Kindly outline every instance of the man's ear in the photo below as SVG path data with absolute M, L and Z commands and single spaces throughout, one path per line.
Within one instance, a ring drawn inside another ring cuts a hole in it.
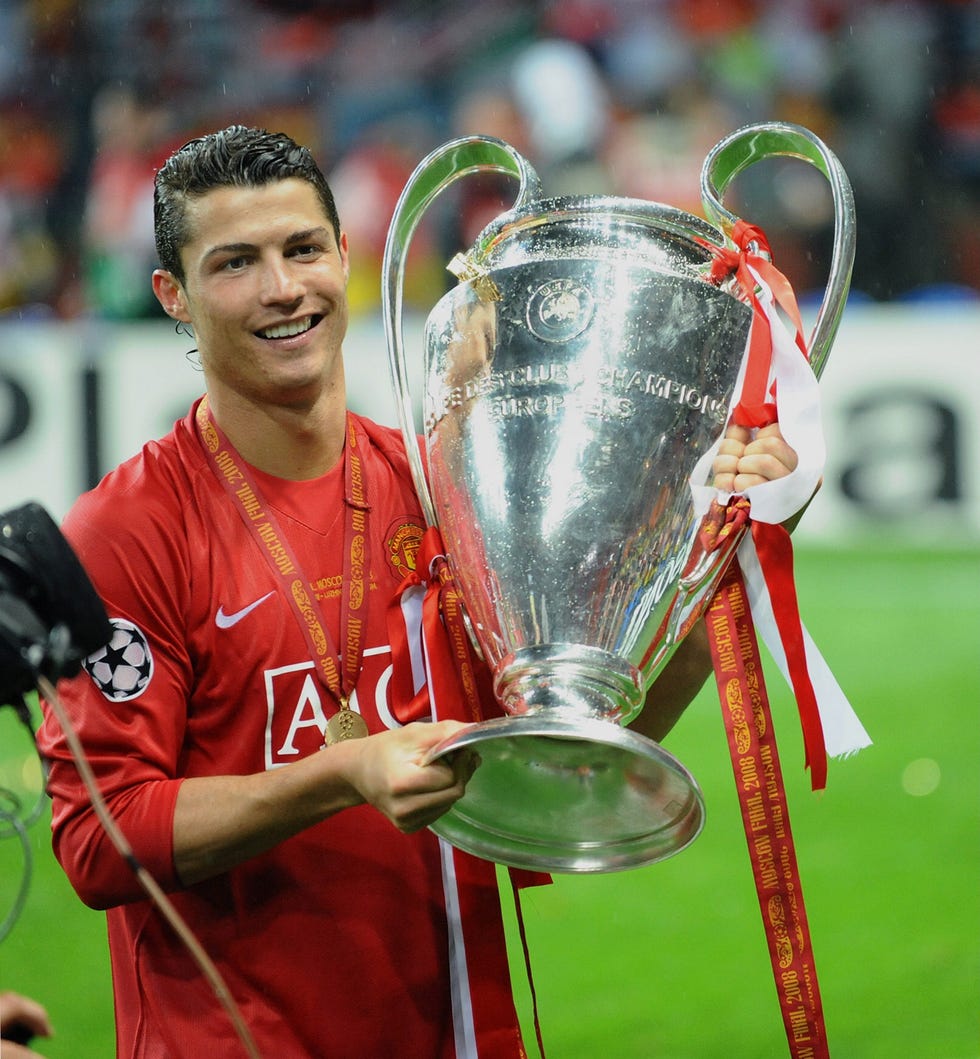
M 155 269 L 152 275 L 152 288 L 154 293 L 164 310 L 171 318 L 186 323 L 190 323 L 191 319 L 184 290 L 181 284 L 169 271 L 162 269 Z
M 341 230 L 340 237 L 338 244 L 338 248 L 340 253 L 345 280 L 349 280 L 350 268 L 348 242 L 346 231 Z

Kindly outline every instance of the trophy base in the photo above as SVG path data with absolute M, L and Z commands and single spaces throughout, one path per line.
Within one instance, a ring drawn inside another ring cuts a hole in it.
M 464 796 L 430 828 L 453 845 L 476 856 L 514 867 L 557 873 L 609 873 L 653 863 L 681 851 L 699 835 L 704 823 L 704 800 L 696 780 L 675 758 L 656 743 L 611 721 L 596 719 L 562 719 L 526 716 L 495 718 L 474 725 L 436 747 L 429 755 L 429 761 L 469 747 L 480 756 L 480 765 L 469 782 Z

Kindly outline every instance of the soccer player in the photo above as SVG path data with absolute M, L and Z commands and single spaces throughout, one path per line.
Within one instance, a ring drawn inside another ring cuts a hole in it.
M 347 324 L 348 243 L 326 181 L 309 153 L 286 136 L 235 126 L 191 142 L 169 158 L 156 177 L 155 228 L 160 263 L 152 287 L 166 314 L 194 330 L 207 391 L 172 432 L 117 468 L 74 506 L 63 528 L 103 598 L 116 635 L 62 691 L 106 798 L 137 858 L 164 887 L 223 975 L 262 1056 L 290 1059 L 323 1056 L 515 1057 L 525 1054 L 511 994 L 493 865 L 471 858 L 446 860 L 428 826 L 462 795 L 476 761 L 467 754 L 423 765 L 425 752 L 461 727 L 461 721 L 399 724 L 388 691 L 391 655 L 384 613 L 424 526 L 399 433 L 347 411 L 342 346 Z M 55 852 L 82 899 L 107 912 L 120 1057 L 239 1057 L 242 1047 L 210 987 L 99 826 L 57 724 L 48 716 L 39 735 L 50 764 Z M 660 737 L 711 671 L 703 642 L 693 635 L 658 681 L 658 706 L 642 715 L 646 731 Z M 765 477 L 787 472 L 793 453 L 778 452 Z

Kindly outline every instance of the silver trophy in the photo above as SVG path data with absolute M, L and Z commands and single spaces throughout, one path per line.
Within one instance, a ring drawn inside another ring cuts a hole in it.
M 738 219 L 721 204 L 732 178 L 759 160 L 788 155 L 810 161 L 831 183 L 837 222 L 830 276 L 810 342 L 811 363 L 819 375 L 838 326 L 849 284 L 854 245 L 854 209 L 849 183 L 836 157 L 810 132 L 797 126 L 769 123 L 738 130 L 711 150 L 702 169 L 702 197 L 708 221 L 663 204 L 613 197 L 542 198 L 538 178 L 528 162 L 506 143 L 480 136 L 452 140 L 424 158 L 405 186 L 390 225 L 383 268 L 384 315 L 396 400 L 416 487 L 429 525 L 438 525 L 474 644 L 488 665 L 505 716 L 478 723 L 438 748 L 435 757 L 472 746 L 482 760 L 463 797 L 432 829 L 462 850 L 509 865 L 555 872 L 608 872 L 661 860 L 690 844 L 703 826 L 704 798 L 691 772 L 658 744 L 625 727 L 642 710 L 647 691 L 712 597 L 736 544 L 702 555 L 689 485 L 693 467 L 723 431 L 745 350 L 752 312 L 731 286 L 708 282 L 713 247 L 734 248 L 729 235 Z M 402 330 L 402 297 L 406 259 L 412 235 L 432 200 L 457 179 L 480 172 L 505 173 L 518 181 L 517 199 L 450 266 L 461 281 L 433 307 L 425 327 L 423 419 L 429 479 L 419 456 Z

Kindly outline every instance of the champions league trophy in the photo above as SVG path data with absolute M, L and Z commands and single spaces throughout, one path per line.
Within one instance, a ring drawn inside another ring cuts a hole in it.
M 448 142 L 420 163 L 401 194 L 389 231 L 382 276 L 385 324 L 401 427 L 426 520 L 439 528 L 472 639 L 489 668 L 505 716 L 477 723 L 437 748 L 433 758 L 471 746 L 482 759 L 462 798 L 432 829 L 462 850 L 513 866 L 556 872 L 609 872 L 672 856 L 695 839 L 703 826 L 703 795 L 690 772 L 660 745 L 624 727 L 641 711 L 647 690 L 711 599 L 735 547 L 702 554 L 689 482 L 694 466 L 723 432 L 741 370 L 752 314 L 732 280 L 708 282 L 714 248 L 731 249 L 736 217 L 721 204 L 729 182 L 754 162 L 779 156 L 802 158 L 823 173 L 832 187 L 836 230 L 829 280 L 809 345 L 811 366 L 819 375 L 837 329 L 848 289 L 854 245 L 854 212 L 849 183 L 837 159 L 812 133 L 798 126 L 770 123 L 743 128 L 719 143 L 704 161 L 700 188 L 708 221 L 666 205 L 609 196 L 542 199 L 538 177 L 525 159 L 500 140 L 476 136 Z M 401 324 L 405 264 L 411 237 L 431 201 L 457 179 L 483 171 L 509 175 L 520 183 L 515 204 L 484 229 L 472 247 L 449 266 L 461 281 L 433 309 L 425 326 L 424 425 L 428 480 L 418 451 Z

